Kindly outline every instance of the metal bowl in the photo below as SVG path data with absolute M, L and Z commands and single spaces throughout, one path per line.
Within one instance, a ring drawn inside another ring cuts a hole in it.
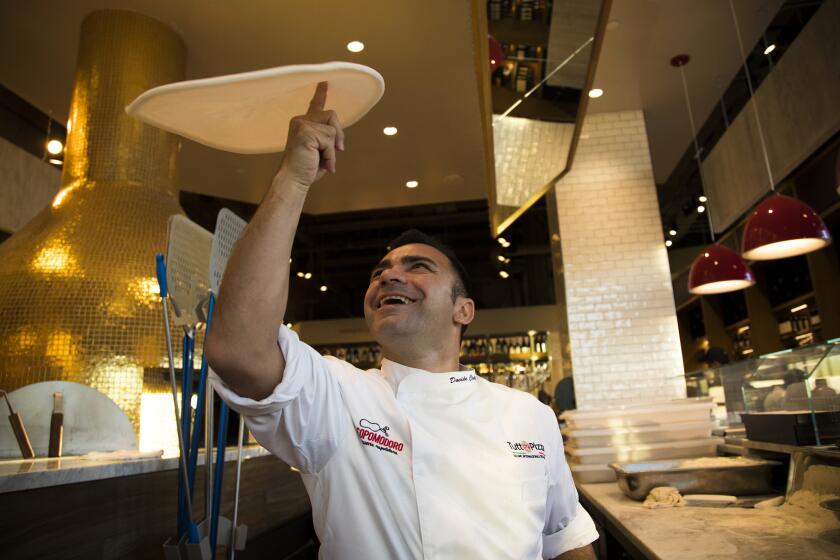
M 821 502 L 820 506 L 826 509 L 831 511 L 840 522 L 840 499 L 832 499 L 834 500 L 829 500 Z
M 683 494 L 720 494 L 742 496 L 770 494 L 774 492 L 774 470 L 782 467 L 782 463 L 765 460 L 754 460 L 748 463 L 705 467 L 683 467 L 684 462 L 688 459 L 677 459 L 664 461 L 651 461 L 643 463 L 609 464 L 611 468 L 616 471 L 619 487 L 626 496 L 639 501 L 643 500 L 653 488 L 660 486 L 668 486 L 676 488 Z

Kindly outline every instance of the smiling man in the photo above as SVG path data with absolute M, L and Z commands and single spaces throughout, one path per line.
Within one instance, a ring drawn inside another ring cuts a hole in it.
M 373 337 L 383 349 L 382 368 L 362 371 L 346 362 L 321 356 L 283 325 L 289 285 L 289 258 L 297 224 L 309 187 L 326 172 L 336 172 L 336 152 L 344 150 L 344 135 L 336 115 L 324 109 L 328 87 L 319 83 L 307 114 L 292 120 L 282 166 L 229 260 L 206 345 L 212 381 L 218 393 L 245 418 L 249 429 L 265 448 L 300 470 L 312 504 L 314 524 L 321 544 L 320 558 L 377 559 L 482 559 L 595 558 L 590 543 L 598 537 L 593 523 L 580 504 L 563 454 L 562 441 L 553 412 L 531 396 L 484 380 L 458 364 L 461 335 L 475 315 L 467 273 L 450 248 L 414 229 L 393 240 L 389 251 L 373 269 L 364 301 L 365 318 Z

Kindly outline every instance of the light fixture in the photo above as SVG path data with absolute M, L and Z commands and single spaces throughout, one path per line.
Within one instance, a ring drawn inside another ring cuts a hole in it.
M 665 241 L 665 245 L 666 247 L 670 247 L 674 244 L 673 243 L 670 239 Z
M 388 126 L 383 129 L 383 133 L 387 136 L 391 136 L 396 135 L 398 131 L 397 127 L 392 126 Z
M 601 97 L 604 93 L 603 89 L 597 88 L 593 88 L 588 92 L 589 97 L 594 99 L 597 98 Z
M 806 303 L 793 308 L 789 311 L 792 313 L 796 313 L 796 312 L 804 310 L 808 308 L 808 304 Z
M 502 237 L 498 237 L 497 240 L 503 246 L 508 243 L 506 239 Z
M 704 249 L 694 260 L 689 271 L 688 288 L 690 293 L 701 295 L 724 293 L 744 289 L 756 284 L 754 277 L 748 266 L 737 253 L 715 242 L 711 213 L 707 214 L 712 244 Z M 705 193 L 705 186 L 696 129 L 692 112 L 684 70 L 684 66 L 689 62 L 690 58 L 686 53 L 671 58 L 671 65 L 679 69 L 692 135 L 693 144 L 698 167 L 702 191 Z M 697 207 L 698 213 L 704 213 L 706 209 L 703 205 Z
M 293 324 L 292 322 L 288 322 L 287 324 L 286 322 L 286 327 L 290 329 L 293 328 Z
M 777 194 L 768 154 L 743 44 L 734 3 L 730 0 L 730 7 L 744 69 L 754 116 L 766 169 L 772 194 L 757 206 L 747 221 L 742 238 L 741 254 L 746 258 L 753 260 L 769 260 L 785 258 L 809 253 L 823 248 L 830 244 L 831 236 L 824 223 L 814 210 L 804 203 L 794 198 Z
M 297 276 L 301 278 L 305 277 L 304 276 L 304 273 L 300 271 L 298 273 L 297 271 Z
M 755 284 L 755 279 L 750 269 L 739 255 L 730 249 L 715 242 L 703 250 L 695 259 L 690 268 L 688 286 L 691 293 L 700 295 L 717 294 L 745 289 Z
M 705 195 L 701 195 L 698 197 L 698 201 L 702 203 L 706 203 L 708 199 L 707 198 Z
M 61 159 L 51 158 L 47 161 L 52 164 L 55 165 L 60 166 L 64 163 L 63 162 Z
M 351 52 L 356 53 L 360 52 L 364 50 L 365 46 L 362 42 L 358 41 L 352 41 L 347 44 L 347 49 Z
M 771 44 L 767 46 L 763 52 L 764 55 L 768 55 L 776 49 L 776 45 L 775 44 Z
M 321 285 L 320 287 L 320 291 L 322 292 L 326 292 L 328 289 L 329 288 L 325 285 Z
M 504 279 L 506 279 L 509 277 L 509 273 L 507 271 L 503 270 L 502 269 L 499 273 L 500 277 Z
M 505 257 L 502 255 L 498 255 L 497 258 L 500 262 L 505 262 Z
M 304 278 L 307 279 L 307 280 L 312 278 L 312 274 L 311 272 L 307 272 L 304 274 Z
M 408 188 L 415 188 L 419 185 L 418 181 L 414 180 L 410 180 L 412 181 L 407 181 L 405 185 Z
M 766 260 L 786 258 L 804 254 L 818 250 L 830 244 L 832 236 L 822 220 L 813 209 L 801 201 L 791 197 L 774 193 L 757 207 L 747 222 L 742 239 L 742 253 L 744 257 L 753 260 Z
M 63 150 L 63 145 L 61 141 L 56 139 L 51 139 L 47 144 L 47 150 L 50 154 L 55 155 L 60 154 Z
M 668 233 L 672 237 L 677 235 L 677 231 L 673 229 L 670 229 Z
M 492 36 L 488 34 L 488 50 L 491 72 L 494 72 L 501 64 L 505 57 L 503 48 L 499 41 Z

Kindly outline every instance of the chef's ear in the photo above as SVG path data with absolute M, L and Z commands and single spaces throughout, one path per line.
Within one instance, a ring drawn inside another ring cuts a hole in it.
M 453 320 L 456 324 L 463 325 L 468 325 L 473 321 L 475 313 L 475 305 L 473 300 L 469 298 L 461 296 L 457 296 L 456 298 L 453 316 Z

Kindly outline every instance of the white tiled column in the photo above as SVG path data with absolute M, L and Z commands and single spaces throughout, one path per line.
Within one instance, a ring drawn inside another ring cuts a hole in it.
M 581 411 L 685 397 L 685 388 L 680 342 L 669 269 L 643 115 L 641 111 L 587 115 L 571 172 L 555 185 L 562 248 L 571 353 L 577 405 Z

